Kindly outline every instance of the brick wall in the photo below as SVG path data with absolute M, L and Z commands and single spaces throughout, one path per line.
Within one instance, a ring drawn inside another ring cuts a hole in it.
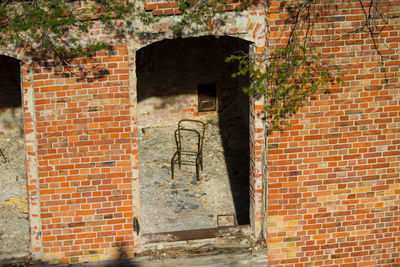
M 133 249 L 132 178 L 132 135 L 136 131 L 131 126 L 128 79 L 128 53 L 125 45 L 114 48 L 113 52 L 102 51 L 97 53 L 90 58 L 78 59 L 72 63 L 72 69 L 76 75 L 50 58 L 36 59 L 32 67 L 36 124 L 38 172 L 40 199 L 40 207 L 42 250 L 44 260 L 55 260 L 63 262 L 70 262 L 103 259 L 109 257 L 119 257 L 119 248 L 125 249 L 127 254 L 131 254 Z
M 55 263 L 79 262 L 120 257 L 121 253 L 130 256 L 140 247 L 140 236 L 134 232 L 134 225 L 139 216 L 138 146 L 137 133 L 139 110 L 137 80 L 140 74 L 136 60 L 136 52 L 146 44 L 156 42 L 145 38 L 141 41 L 139 33 L 137 37 L 129 36 L 126 43 L 122 43 L 107 51 L 101 51 L 86 58 L 78 58 L 70 62 L 69 67 L 45 54 L 40 54 L 31 60 L 25 59 L 22 65 L 24 121 L 27 152 L 27 186 L 28 184 L 32 252 L 34 257 Z M 249 20 L 251 28 L 243 30 L 234 24 L 225 32 L 235 32 L 243 39 L 252 40 L 255 31 L 260 31 L 264 16 L 260 16 L 255 10 Z M 218 89 L 232 89 L 222 76 L 227 74 L 220 73 L 213 79 L 222 84 Z M 252 202 L 255 217 L 250 219 L 259 223 L 261 216 L 261 206 Z M 255 123 L 259 120 L 256 115 L 250 123 L 251 131 L 256 129 Z M 235 95 L 239 93 L 237 82 L 232 79 Z M 252 194 L 252 199 L 259 201 L 259 189 Z M 251 165 L 258 164 L 259 157 L 252 157 Z M 108 37 L 96 31 L 95 35 L 101 38 Z M 163 21 L 153 27 L 158 30 L 160 25 L 165 25 Z M 196 38 L 192 44 L 198 46 Z M 243 109 L 248 106 L 242 104 Z M 190 50 L 190 46 L 184 49 Z M 219 96 L 222 102 L 223 96 Z
M 79 58 L 71 62 L 69 67 L 42 53 L 36 58 L 23 60 L 22 68 L 24 107 L 24 120 L 27 154 L 27 169 L 32 251 L 34 256 L 54 263 L 63 263 L 114 258 L 118 258 L 121 253 L 130 256 L 140 247 L 140 234 L 134 232 L 134 224 L 139 215 L 138 148 L 137 131 L 141 107 L 138 96 L 140 73 L 136 60 L 136 52 L 148 44 L 158 41 L 168 34 L 168 29 L 161 25 L 170 25 L 172 17 L 164 18 L 147 34 L 127 35 L 127 40 L 107 51 L 101 51 L 86 58 Z M 260 235 L 262 214 L 261 197 L 262 190 L 261 175 L 261 153 L 263 146 L 263 125 L 258 114 L 261 109 L 261 102 L 253 101 L 250 106 L 251 158 L 250 163 L 252 172 L 249 177 L 251 186 L 251 222 L 256 235 Z M 265 44 L 265 10 L 255 8 L 238 19 L 240 23 L 227 24 L 218 34 L 225 35 L 229 34 L 254 42 L 250 52 L 263 52 Z M 222 83 L 220 92 L 230 92 L 233 86 L 227 86 L 226 80 L 217 76 L 226 76 L 226 73 L 217 71 L 218 75 L 212 79 Z M 102 33 L 100 27 L 89 37 L 110 38 Z M 233 81 L 234 93 L 238 93 L 237 81 Z M 193 62 L 182 62 L 189 66 L 195 66 Z M 211 33 L 197 33 L 193 36 L 206 35 Z M 199 46 L 197 38 L 192 45 Z M 205 81 L 204 75 L 197 82 Z M 242 103 L 243 111 L 248 105 Z M 192 101 L 191 105 L 195 106 L 196 102 Z M 219 97 L 223 102 L 222 93 Z
M 178 7 L 177 1 L 157 0 L 146 0 L 145 3 L 145 7 L 146 11 L 151 12 L 152 14 L 157 16 L 162 15 L 177 15 L 181 14 L 181 12 Z M 228 0 L 230 1 L 226 1 L 224 8 L 227 11 L 231 11 L 236 10 L 243 9 L 244 5 L 244 3 L 253 2 L 257 2 L 257 1 L 253 1 L 233 0 Z
M 383 27 L 383 22 L 378 20 L 382 38 L 377 37 L 377 44 L 382 55 L 382 59 L 375 49 L 373 40 L 365 30 L 353 32 L 354 27 L 361 26 L 365 17 L 359 1 L 335 1 L 331 4 L 317 6 L 317 10 L 324 10 L 315 25 L 314 32 L 317 49 L 322 52 L 326 60 L 338 65 L 342 68 L 344 83 L 330 88 L 330 93 L 316 95 L 291 121 L 292 127 L 282 133 L 276 132 L 268 137 L 267 168 L 268 184 L 267 228 L 270 266 L 396 266 L 400 264 L 400 175 L 400 115 L 399 54 L 400 26 L 398 18 L 390 19 L 390 26 Z M 291 6 L 287 1 L 271 1 L 269 18 L 270 26 L 270 51 L 286 42 L 290 28 L 285 25 Z M 397 8 L 400 1 L 388 1 Z M 363 1 L 364 8 L 368 8 L 369 1 Z
M 263 104 L 262 100 L 251 99 L 249 120 L 250 136 L 250 177 L 251 223 L 256 236 L 263 230 L 267 235 L 269 262 L 271 266 L 369 266 L 394 266 L 399 263 L 400 202 L 399 173 L 399 111 L 399 23 L 397 17 L 390 20 L 391 27 L 385 27 L 378 45 L 384 58 L 383 64 L 367 31 L 352 32 L 354 26 L 361 26 L 364 14 L 358 1 L 352 0 L 342 4 L 338 1 L 328 5 L 320 5 L 327 10 L 315 24 L 315 41 L 326 60 L 341 66 L 345 83 L 330 88 L 330 94 L 316 95 L 292 120 L 292 128 L 265 136 L 261 113 Z M 38 58 L 22 61 L 24 116 L 32 245 L 32 250 L 37 257 L 56 262 L 72 262 L 119 257 L 120 248 L 131 256 L 138 246 L 133 228 L 135 218 L 138 214 L 137 113 L 141 109 L 138 105 L 136 79 L 140 73 L 135 64 L 135 53 L 141 48 L 167 35 L 170 16 L 154 26 L 154 40 L 141 40 L 140 34 L 129 36 L 127 42 L 115 47 L 114 51 L 101 51 L 92 56 L 72 62 L 72 70 L 87 77 L 73 76 L 69 69 L 50 58 Z M 287 22 L 290 7 L 288 1 L 271 1 L 268 15 L 261 7 L 254 7 L 243 13 L 237 24 L 226 25 L 224 32 L 253 42 L 250 53 L 263 54 L 283 45 L 289 33 Z M 161 1 L 147 1 L 149 12 L 170 7 L 160 7 Z M 269 199 L 263 207 L 263 193 Z M 400 6 L 398 1 L 392 0 L 393 6 Z M 261 229 L 265 212 L 265 229 Z M 267 167 L 262 165 L 264 155 Z M 191 99 L 191 107 L 197 102 Z M 264 150 L 265 140 L 269 146 Z

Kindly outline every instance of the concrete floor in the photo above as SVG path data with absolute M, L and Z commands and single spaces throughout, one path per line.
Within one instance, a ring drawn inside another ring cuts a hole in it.
M 140 223 L 142 234 L 211 228 L 219 226 L 234 226 L 238 218 L 242 225 L 248 221 L 248 167 L 249 163 L 248 142 L 248 131 L 238 117 L 225 117 L 214 115 L 206 119 L 206 131 L 204 143 L 204 169 L 200 172 L 201 182 L 196 181 L 195 166 L 183 166 L 180 171 L 177 165 L 175 179 L 171 181 L 170 161 L 175 149 L 175 143 L 173 134 L 177 126 L 158 128 L 145 128 L 140 131 L 139 151 L 140 173 L 141 213 Z

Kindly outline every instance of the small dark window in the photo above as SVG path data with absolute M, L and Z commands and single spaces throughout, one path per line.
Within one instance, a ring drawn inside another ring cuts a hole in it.
M 212 111 L 216 111 L 217 104 L 216 101 L 216 84 L 201 84 L 199 85 L 198 86 L 198 110 L 199 112 Z

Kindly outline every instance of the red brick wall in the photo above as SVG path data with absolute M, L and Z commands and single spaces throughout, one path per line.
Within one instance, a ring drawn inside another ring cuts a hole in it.
M 163 0 L 146 0 L 145 3 L 145 7 L 146 11 L 152 12 L 152 14 L 157 16 L 160 15 L 177 15 L 181 14 L 181 12 L 178 7 L 177 1 L 171 0 L 173 1 Z M 249 1 L 237 0 L 227 0 L 224 9 L 228 11 L 243 9 L 244 6 L 243 3 L 248 3 Z M 252 1 L 250 2 L 258 2 L 256 1 Z
M 156 40 L 140 40 L 139 34 L 108 51 L 101 51 L 89 57 L 74 60 L 67 66 L 55 59 L 42 54 L 31 60 L 24 60 L 22 70 L 24 106 L 24 117 L 27 152 L 27 168 L 32 250 L 34 257 L 55 263 L 62 263 L 115 258 L 119 257 L 121 252 L 133 257 L 133 251 L 140 247 L 138 234 L 133 232 L 134 221 L 139 215 L 138 151 L 137 142 L 137 98 L 135 56 L 137 50 Z M 256 175 L 251 174 L 252 190 L 253 223 L 256 234 L 260 233 L 261 226 L 260 171 L 260 155 L 262 139 L 260 120 L 253 112 L 249 128 L 256 132 L 250 141 L 253 145 L 251 165 Z M 249 20 L 248 30 L 246 24 L 228 26 L 226 32 L 236 32 L 237 36 L 251 41 L 261 31 L 265 16 L 262 11 L 253 10 Z M 100 38 L 110 38 L 97 32 L 92 33 Z M 259 40 L 255 47 L 264 46 L 265 42 Z M 158 30 L 154 38 L 158 38 Z
M 166 15 L 181 14 L 176 1 L 172 1 L 146 0 L 145 3 L 145 7 L 146 11 L 152 12 L 153 15 Z
M 317 49 L 323 53 L 325 59 L 340 66 L 342 70 L 344 83 L 332 87 L 329 94 L 316 95 L 291 121 L 292 127 L 282 133 L 276 132 L 268 137 L 268 186 L 267 225 L 269 262 L 272 266 L 400 266 L 400 115 L 399 54 L 400 26 L 398 18 L 390 20 L 391 25 L 384 28 L 381 35 L 383 39 L 377 37 L 379 48 L 383 56 L 383 63 L 375 49 L 370 35 L 364 30 L 352 34 L 353 27 L 362 25 L 364 17 L 359 1 L 334 1 L 334 3 L 317 7 L 327 9 L 316 23 L 314 31 Z M 269 18 L 270 26 L 269 42 L 271 50 L 285 43 L 290 29 L 285 25 L 290 4 L 286 1 L 271 1 Z M 396 7 L 400 6 L 400 1 L 390 1 Z M 369 1 L 362 1 L 367 9 Z M 378 21 L 382 27 L 384 22 Z
M 259 115 L 262 109 L 262 101 L 251 100 L 250 124 L 251 160 L 250 175 L 252 224 L 257 236 L 261 229 L 263 214 L 262 206 L 263 182 L 267 181 L 266 225 L 269 262 L 271 266 L 369 266 L 394 266 L 399 263 L 400 229 L 400 190 L 399 186 L 400 150 L 399 56 L 400 24 L 397 19 L 390 20 L 391 26 L 383 29 L 382 38 L 390 48 L 380 46 L 384 59 L 382 63 L 367 32 L 351 32 L 355 26 L 362 26 L 363 12 L 357 0 L 323 6 L 328 9 L 322 19 L 317 21 L 314 34 L 318 49 L 324 54 L 325 59 L 342 67 L 345 83 L 331 87 L 328 95 L 316 95 L 292 120 L 292 127 L 284 132 L 276 132 L 267 138 L 268 148 L 266 152 L 267 170 L 263 172 L 264 125 Z M 129 52 L 124 44 L 108 52 L 102 51 L 89 58 L 77 60 L 72 63 L 72 69 L 79 72 L 79 65 L 83 66 L 86 78 L 72 75 L 69 69 L 47 58 L 23 63 L 23 80 L 28 176 L 31 221 L 35 218 L 32 250 L 45 259 L 66 262 L 93 260 L 119 256 L 118 248 L 123 247 L 131 256 L 134 248 L 133 220 L 138 203 L 134 203 L 137 187 L 137 151 L 136 88 L 134 84 L 134 49 Z M 289 32 L 286 23 L 289 1 L 271 1 L 268 17 L 268 29 L 264 28 L 265 10 L 253 9 L 244 16 L 249 19 L 247 32 L 240 32 L 254 42 L 254 52 L 263 54 L 266 39 L 270 51 L 284 44 Z M 148 1 L 148 5 L 164 3 L 159 1 Z M 158 5 L 147 10 L 166 9 Z M 35 203 L 40 203 L 40 212 L 34 209 Z M 394 6 L 400 6 L 398 1 L 392 0 Z
M 32 68 L 36 119 L 38 171 L 40 194 L 40 205 L 42 248 L 44 259 L 61 259 L 61 262 L 94 260 L 109 256 L 118 257 L 118 248 L 123 247 L 129 255 L 133 250 L 132 209 L 132 135 L 136 132 L 131 126 L 128 79 L 128 52 L 125 45 L 121 45 L 112 52 L 100 51 L 90 58 L 78 59 L 71 63 L 74 75 L 65 66 L 61 66 L 51 59 L 36 59 Z M 82 79 L 81 74 L 86 74 Z

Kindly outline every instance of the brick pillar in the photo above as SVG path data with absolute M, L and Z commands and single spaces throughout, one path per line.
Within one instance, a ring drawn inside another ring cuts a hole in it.
M 34 97 L 34 86 L 36 85 L 33 81 L 33 76 L 31 70 L 31 63 L 27 61 L 23 61 L 21 66 L 22 96 L 22 100 L 24 111 L 24 129 L 25 137 L 26 159 L 27 187 L 29 211 L 30 236 L 31 242 L 31 252 L 34 258 L 39 259 L 42 257 L 42 235 L 41 228 L 40 205 L 40 198 L 39 187 L 37 153 L 36 124 L 35 104 Z
M 264 215 L 263 206 L 263 168 L 263 162 L 262 158 L 265 139 L 264 134 L 264 123 L 262 119 L 263 100 L 252 97 L 250 99 L 250 119 L 249 123 L 250 133 L 250 216 L 251 224 L 254 230 L 256 237 L 259 237 L 262 231 L 262 220 Z
M 250 97 L 250 171 L 250 221 L 256 237 L 260 237 L 263 231 L 262 227 L 264 214 L 263 205 L 263 165 L 262 157 L 265 140 L 264 133 L 263 110 L 263 99 L 257 99 L 253 97 Z M 266 31 L 267 27 L 266 20 L 266 6 L 260 2 L 258 5 L 254 6 L 250 12 L 249 21 L 249 32 L 252 36 L 254 40 L 254 44 L 250 47 L 249 52 L 251 57 L 260 68 L 263 68 L 263 61 L 266 50 Z
M 47 58 L 35 63 L 33 70 L 34 101 L 35 105 L 38 171 L 40 194 L 40 220 L 42 229 L 41 236 L 43 240 L 43 259 L 56 263 L 60 263 L 117 258 L 123 253 L 133 257 L 133 232 L 132 169 L 132 131 L 129 94 L 129 59 L 126 45 L 120 45 L 111 50 L 98 52 L 89 58 L 79 58 L 71 63 L 71 68 L 66 68 L 55 59 Z M 31 177 L 31 196 L 37 189 Z M 31 210 L 36 211 L 33 207 L 34 202 L 32 198 Z

